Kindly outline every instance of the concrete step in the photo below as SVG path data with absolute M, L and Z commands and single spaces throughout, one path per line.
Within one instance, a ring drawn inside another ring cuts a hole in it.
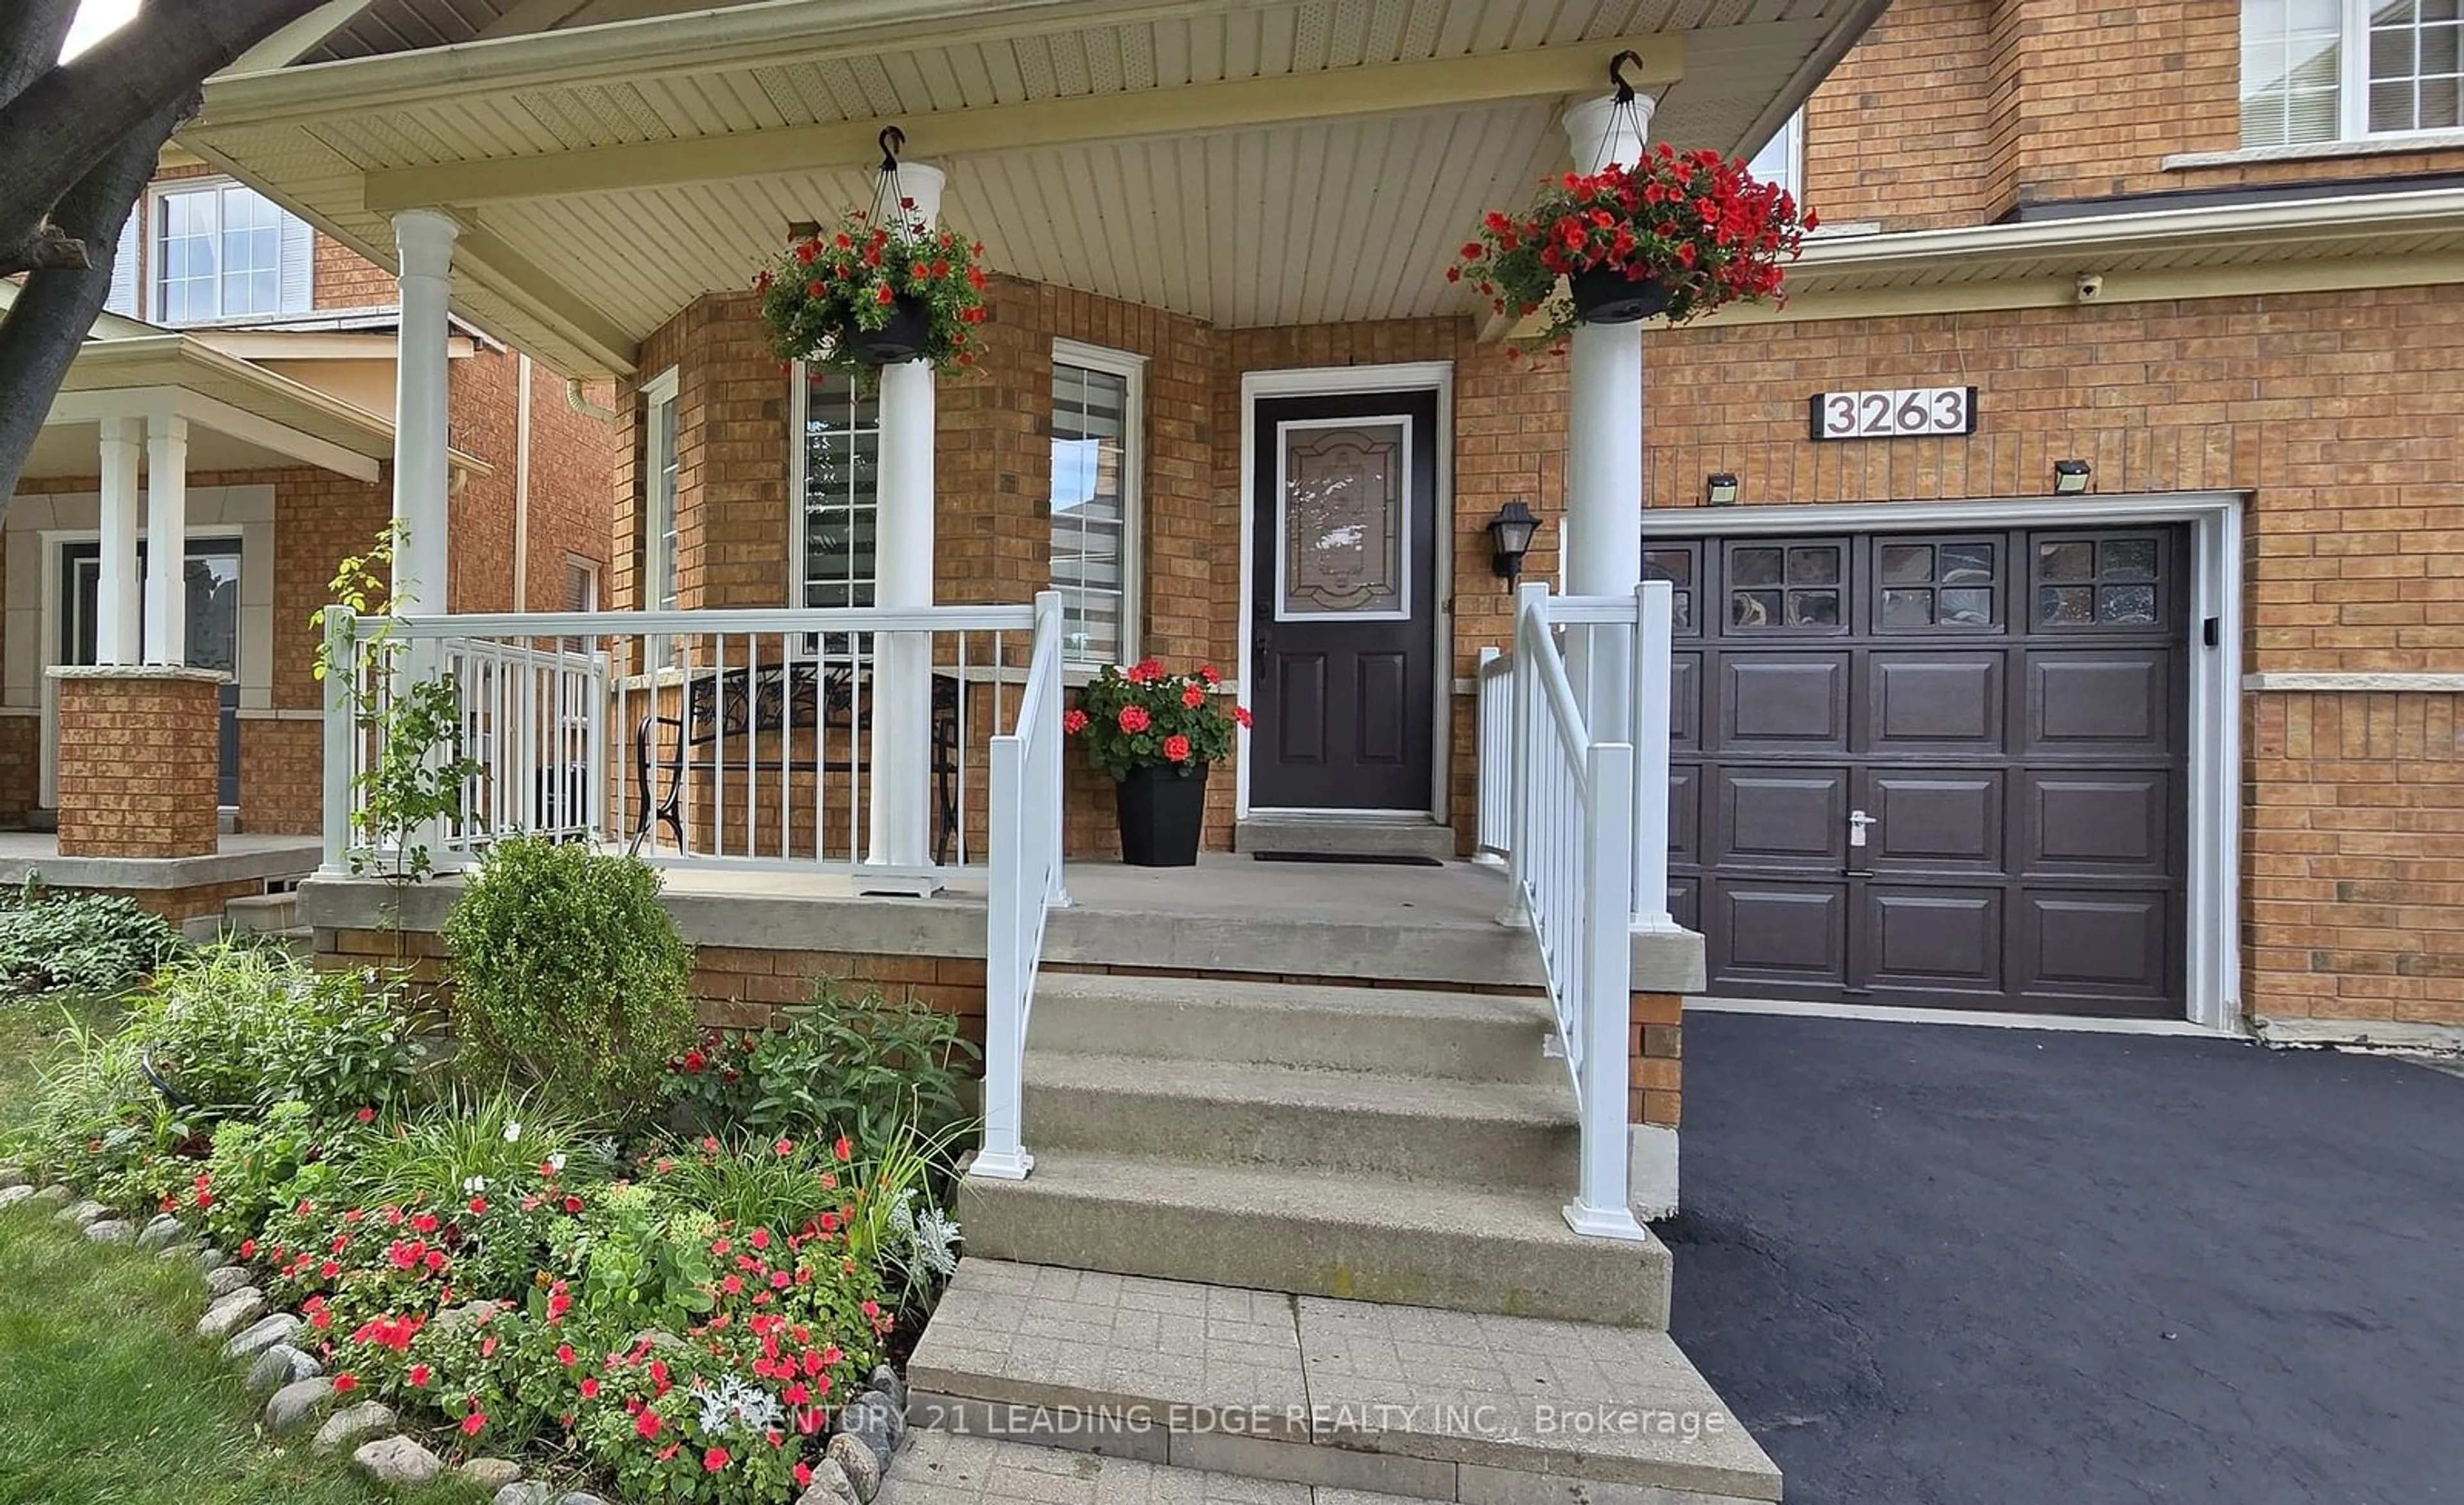
M 1579 1120 L 1564 1074 L 1555 1086 L 1506 1084 L 1221 1061 L 1177 1061 L 1119 1055 L 1055 1054 L 1038 1049 L 1026 1061 L 1024 1112 L 1038 1150 L 1103 1152 L 1133 1147 L 1142 1156 L 1205 1166 L 1284 1167 L 1367 1173 L 1408 1182 L 1517 1189 L 1569 1182 L 1579 1156 Z
M 1669 1310 L 1670 1254 L 1655 1237 L 1632 1243 L 1578 1236 L 1566 1225 L 1559 1208 L 1573 1191 L 1574 1163 L 1551 1182 L 1522 1192 L 1408 1183 L 1391 1178 L 1318 1170 L 1199 1164 L 1039 1147 L 1033 1174 L 1022 1183 L 969 1177 L 959 1184 L 959 1215 L 971 1255 L 1312 1295 L 1664 1329 Z
M 1304 1484 L 1255 1479 L 1217 1472 L 1181 1469 L 1128 1458 L 924 1428 L 912 1431 L 886 1473 L 874 1505 L 1395 1505 L 1402 1496 L 1315 1489 Z
M 1421 817 L 1382 817 L 1344 814 L 1256 814 L 1239 819 L 1234 831 L 1234 851 L 1248 854 L 1294 854 L 1304 856 L 1380 858 L 1422 862 L 1450 860 L 1457 854 L 1454 830 Z
M 299 921 L 297 893 L 284 892 L 251 896 L 231 899 L 225 904 L 223 919 L 229 929 L 260 933 L 284 931 L 297 927 Z
M 1045 971 L 1038 977 L 1031 1037 L 1035 1053 L 1122 1054 L 1166 1059 L 1221 1061 L 1551 1085 L 1567 1080 L 1564 1062 L 1544 1053 L 1551 1017 L 1544 999 L 1395 988 L 1268 984 L 1205 977 L 1146 977 Z
M 978 1439 L 1089 1451 L 1181 1472 L 1180 1480 L 1123 1476 L 1121 1484 L 1177 1482 L 1197 1492 L 1206 1472 L 1463 1503 L 1589 1501 L 1671 1505 L 1781 1498 L 1778 1471 L 1663 1332 L 1322 1298 L 997 1261 L 970 1254 L 942 1298 L 909 1364 L 911 1421 Z M 998 1455 L 954 1453 L 928 1440 L 911 1478 L 982 1468 Z M 1073 1476 L 1117 1467 L 1089 1460 Z M 1022 1491 L 1014 1498 L 1074 1498 Z M 1178 1497 L 1130 1492 L 1129 1499 Z

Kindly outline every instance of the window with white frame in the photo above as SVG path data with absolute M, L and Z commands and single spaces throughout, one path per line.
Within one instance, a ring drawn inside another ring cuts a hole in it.
M 1749 163 L 1749 170 L 1757 181 L 1778 184 L 1801 203 L 1803 197 L 1802 173 L 1803 113 L 1801 109 L 1792 116 Z
M 644 588 L 640 598 L 650 610 L 673 610 L 677 605 L 677 488 L 679 470 L 677 453 L 677 373 L 672 367 L 640 388 L 645 417 Z
M 1135 654 L 1136 536 L 1142 454 L 1143 360 L 1133 356 L 1067 342 L 1055 342 L 1051 415 L 1050 549 L 1052 586 L 1062 596 L 1065 655 L 1072 664 L 1098 665 L 1127 662 Z
M 2387 138 L 2464 128 L 2464 0 L 2242 0 L 2241 133 L 2244 147 L 2270 147 Z
M 565 563 L 563 610 L 569 613 L 591 613 L 599 610 L 600 591 L 600 567 L 597 562 L 569 555 Z M 588 646 L 586 637 L 578 635 L 565 638 L 565 648 L 580 652 Z
M 314 251 L 311 228 L 251 188 L 230 182 L 175 183 L 158 189 L 149 201 L 151 273 L 147 304 L 152 321 L 171 325 L 273 318 L 311 310 Z
M 803 605 L 809 608 L 869 607 L 874 603 L 880 425 L 877 393 L 863 392 L 843 373 L 805 367 L 801 374 L 798 419 L 802 436 L 797 451 L 801 501 L 797 517 L 799 587 Z

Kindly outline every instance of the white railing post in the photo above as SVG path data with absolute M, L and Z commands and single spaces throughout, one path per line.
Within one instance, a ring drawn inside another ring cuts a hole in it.
M 1678 927 L 1667 907 L 1673 624 L 1673 587 L 1659 580 L 1638 587 L 1632 719 L 1634 745 L 1634 819 L 1632 863 L 1632 927 L 1647 931 L 1673 931 Z
M 1506 705 L 1510 704 L 1511 660 L 1504 671 L 1495 667 L 1506 654 L 1492 645 L 1478 650 L 1475 676 L 1475 745 L 1477 750 L 1474 862 L 1487 864 L 1501 863 L 1510 840 L 1510 824 L 1505 813 L 1505 803 L 1510 796 L 1512 781 L 1510 731 L 1506 722 Z
M 1580 1154 L 1577 1200 L 1564 1209 L 1567 1221 L 1577 1233 L 1638 1242 L 1646 1236 L 1629 1206 L 1627 1117 L 1631 963 L 1629 880 L 1631 857 L 1634 748 L 1614 741 L 1590 746 L 1585 775 L 1595 803 L 1582 837 L 1584 873 L 1577 1009 L 1583 1040 L 1579 1071 Z
M 1510 835 L 1507 854 L 1508 904 L 1500 918 L 1505 924 L 1523 924 L 1529 916 L 1526 895 L 1537 824 L 1533 741 L 1541 705 L 1538 682 L 1540 665 L 1530 644 L 1529 619 L 1536 619 L 1540 636 L 1546 637 L 1548 588 L 1544 583 L 1519 585 L 1515 594 L 1513 644 L 1515 658 L 1511 689 L 1512 706 L 1508 766 L 1511 783 L 1507 795 Z
M 1015 733 L 993 738 L 990 760 L 990 823 L 986 952 L 986 1048 L 984 1056 L 983 1143 L 970 1173 L 1005 1180 L 1023 1180 L 1033 1164 L 1023 1144 L 1023 1063 L 1025 1023 L 1022 1007 L 1026 966 L 1021 922 L 1022 890 L 1028 879 L 1024 859 L 1026 824 L 1019 803 L 1024 789 L 1024 738 Z
M 357 728 L 353 711 L 362 670 L 358 637 L 360 619 L 341 607 L 330 607 L 325 615 L 326 665 L 321 811 L 322 871 L 332 875 L 346 873 L 351 847 L 354 761 Z
M 1044 828 L 1049 874 L 1045 899 L 1049 907 L 1067 907 L 1070 903 L 1065 877 L 1067 782 L 1062 726 L 1064 687 L 1059 672 L 1063 604 L 1059 591 L 1043 591 L 1034 596 L 1036 621 L 1031 663 L 1051 665 L 1050 678 L 1037 701 L 1040 713 L 1036 726 L 1023 729 L 1039 749 L 1037 764 L 1043 786 L 1034 792 L 1044 803 Z

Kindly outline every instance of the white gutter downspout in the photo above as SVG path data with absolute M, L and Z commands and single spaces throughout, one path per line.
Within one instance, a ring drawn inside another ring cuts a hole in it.
M 580 378 L 571 378 L 566 383 L 566 395 L 569 409 L 577 413 L 602 423 L 612 423 L 621 415 L 614 408 L 604 408 L 589 402 L 583 394 L 584 383 Z
M 531 484 L 533 360 L 525 353 L 517 357 L 517 447 L 516 461 L 512 610 L 528 610 L 527 595 L 529 518 Z

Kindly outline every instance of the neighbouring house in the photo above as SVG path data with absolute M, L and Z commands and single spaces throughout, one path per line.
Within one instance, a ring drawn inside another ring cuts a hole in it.
M 1568 1383 L 1562 1400 L 1662 1365 L 1669 1406 L 1716 1405 L 1663 1337 L 1668 1252 L 1635 1221 L 1677 1203 L 1683 1001 L 1702 995 L 2184 1019 L 2219 1029 L 2454 1028 L 2444 796 L 2455 149 L 2452 25 L 2423 10 L 2213 1 L 1529 6 L 1513 0 L 680 5 L 612 0 L 337 0 L 208 90 L 199 155 L 395 270 L 406 392 L 432 383 L 458 315 L 560 369 L 619 386 L 608 609 L 519 629 L 427 606 L 407 631 L 458 666 L 500 760 L 432 844 L 448 869 L 527 825 L 641 852 L 666 868 L 714 1022 L 756 1026 L 825 976 L 903 989 L 965 1015 L 985 1044 L 986 1137 L 963 1206 L 973 1258 L 916 1355 L 917 1384 L 984 1430 L 1000 1402 L 1084 1401 L 1025 1334 L 1083 1335 L 1133 1403 L 1217 1405 L 1329 1392 L 1298 1369 L 1347 1330 L 1389 1357 L 1510 1353 L 1514 1384 Z M 1676 328 L 1584 329 L 1568 359 L 1508 360 L 1517 332 L 1443 274 L 1485 210 L 1520 204 L 1542 176 L 1637 149 L 1611 112 L 1613 57 L 1641 90 L 1649 139 L 1761 156 L 1830 227 L 1808 244 L 1784 308 Z M 901 133 L 898 191 L 983 247 L 991 274 L 978 363 L 939 381 L 912 363 L 873 387 L 781 362 L 750 286 L 798 228 L 871 201 Z M 1331 1437 L 1312 1418 L 1251 1447 L 1170 1428 L 1137 1457 L 1469 1501 L 1577 1467 L 1601 1482 L 1776 1498 L 1778 1479 L 1751 1445 L 1524 1437 L 1478 1450 L 1463 1422 L 1415 1418 Z M 1062 694 L 1100 666 L 1154 656 L 1211 666 L 1257 721 L 1207 786 L 1205 845 L 1194 873 L 1125 871 L 1107 791 L 1059 732 Z M 320 952 L 430 957 L 451 883 L 401 894 L 345 873 L 346 794 L 328 799 L 326 872 L 303 890 Z M 1257 1344 L 1230 1366 L 1155 1365 L 1115 1309 L 1224 1311 Z M 449 437 L 432 410 L 396 432 L 397 504 L 415 531 L 446 504 Z M 1492 526 L 1527 505 L 1540 520 L 1511 589 Z M 1356 1303 L 1447 1309 L 1397 1337 Z M 1534 1382 L 1522 1358 L 1581 1348 L 1594 1366 Z
M 225 901 L 286 886 L 317 864 L 325 695 L 312 675 L 319 637 L 310 625 L 341 560 L 368 552 L 390 520 L 397 306 L 391 277 L 247 186 L 206 166 L 175 144 L 132 213 L 109 302 L 72 366 L 0 530 L 0 872 L 72 887 L 126 891 L 175 918 L 218 915 Z M 605 483 L 617 448 L 612 424 L 561 377 L 465 322 L 449 337 L 449 525 L 459 541 L 441 597 L 458 610 L 564 609 L 597 605 L 609 553 Z M 156 543 L 165 535 L 185 540 L 166 559 Z

